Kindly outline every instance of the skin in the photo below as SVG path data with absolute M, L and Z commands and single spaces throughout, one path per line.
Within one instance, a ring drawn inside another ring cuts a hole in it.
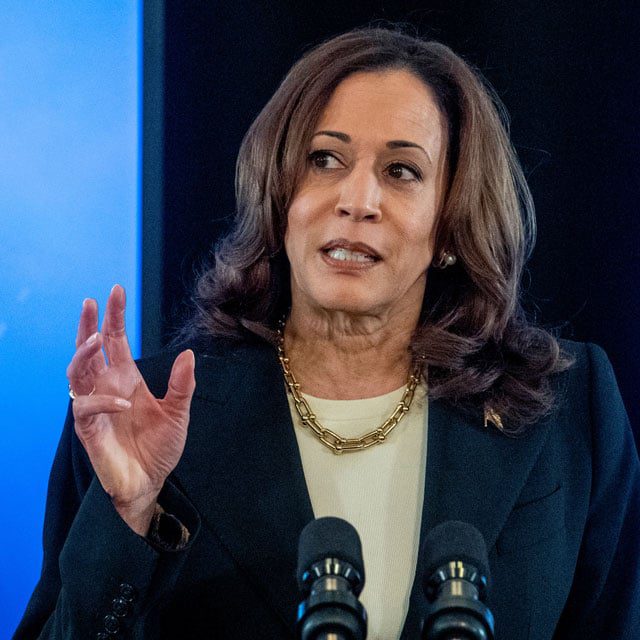
M 86 299 L 83 304 L 76 341 L 76 351 L 67 369 L 69 384 L 77 396 L 73 403 L 75 430 L 87 453 L 98 478 L 123 520 L 139 535 L 145 536 L 148 532 L 158 495 L 168 475 L 177 465 L 185 445 L 191 399 L 195 388 L 194 355 L 190 350 L 183 351 L 174 361 L 166 395 L 161 400 L 153 396 L 144 381 L 131 355 L 124 324 L 125 291 L 117 284 L 110 293 L 101 329 L 98 333 L 98 308 L 95 299 Z
M 417 325 L 434 248 L 434 232 L 445 180 L 446 138 L 444 121 L 428 87 L 416 76 L 406 71 L 395 70 L 377 73 L 363 72 L 351 75 L 338 86 L 315 127 L 306 170 L 289 208 L 285 247 L 291 266 L 292 311 L 285 329 L 285 349 L 303 391 L 320 398 L 347 399 L 370 397 L 386 393 L 406 384 L 410 363 L 409 347 L 411 336 Z M 374 262 L 334 261 L 322 250 L 328 246 L 360 247 L 350 243 L 363 243 L 380 257 Z
M 304 392 L 321 397 L 347 399 L 383 394 L 405 384 L 410 364 L 408 345 L 418 320 L 426 283 L 426 272 L 433 256 L 433 234 L 444 183 L 445 127 L 428 87 L 412 74 L 400 70 L 381 73 L 355 73 L 337 87 L 317 124 L 306 171 L 289 209 L 285 246 L 291 265 L 292 311 L 285 330 L 285 347 Z M 175 359 L 164 399 L 150 393 L 131 355 L 124 323 L 125 291 L 116 284 L 109 296 L 102 326 L 98 332 L 98 306 L 93 298 L 83 301 L 74 354 L 66 373 L 76 397 L 73 403 L 75 430 L 101 483 L 123 520 L 139 535 L 146 536 L 160 490 L 181 457 L 185 445 L 191 401 L 195 387 L 194 353 L 187 349 Z M 333 248 L 357 248 L 376 255 L 375 261 L 337 261 L 321 250 L 330 243 Z

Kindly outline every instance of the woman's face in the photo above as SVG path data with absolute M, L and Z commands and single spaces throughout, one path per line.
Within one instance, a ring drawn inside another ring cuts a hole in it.
M 433 257 L 434 228 L 443 193 L 446 147 L 445 124 L 428 87 L 416 76 L 406 71 L 391 70 L 382 72 L 360 72 L 347 77 L 336 89 L 319 119 L 308 152 L 306 170 L 295 192 L 288 214 L 285 247 L 291 267 L 292 304 L 319 310 L 342 311 L 356 315 L 419 314 L 426 282 L 426 271 Z

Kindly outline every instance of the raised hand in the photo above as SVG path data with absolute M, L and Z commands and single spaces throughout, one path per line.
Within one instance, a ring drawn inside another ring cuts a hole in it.
M 110 293 L 101 331 L 98 333 L 98 308 L 95 300 L 87 299 L 83 304 L 76 341 L 76 351 L 67 369 L 67 377 L 74 396 L 73 405 L 76 432 L 86 451 L 99 480 L 121 516 L 133 530 L 143 536 L 147 533 L 157 497 L 167 477 L 177 464 L 183 452 L 189 419 L 190 405 L 195 385 L 193 352 L 187 349 L 177 357 L 173 365 L 165 398 L 157 399 L 148 389 L 131 355 L 124 324 L 125 291 L 117 284 Z

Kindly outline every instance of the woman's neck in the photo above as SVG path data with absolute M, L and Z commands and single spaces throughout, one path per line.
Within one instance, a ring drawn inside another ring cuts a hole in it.
M 368 316 L 355 316 L 341 312 L 325 311 L 313 313 L 298 311 L 294 305 L 284 330 L 284 349 L 292 370 L 303 393 L 322 398 L 337 399 L 354 399 L 378 396 L 392 391 L 407 383 L 411 366 L 410 341 L 418 319 L 411 318 Z

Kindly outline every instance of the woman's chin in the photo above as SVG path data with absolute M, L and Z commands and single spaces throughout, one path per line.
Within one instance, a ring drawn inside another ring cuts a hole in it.
M 309 286 L 303 289 L 296 287 L 296 282 L 292 280 L 292 308 L 300 312 L 318 315 L 341 313 L 358 316 L 392 317 L 407 314 L 416 316 L 421 308 L 425 285 L 424 278 L 418 280 L 406 290 L 401 290 L 399 286 L 380 281 L 374 282 L 355 279 L 348 281 L 332 278 L 326 278 L 308 282 Z
M 363 316 L 378 315 L 382 312 L 387 305 L 384 302 L 379 296 L 374 296 L 370 290 L 364 292 L 353 290 L 343 292 L 335 291 L 317 298 L 315 306 L 322 312 L 335 313 L 343 313 L 351 315 Z

